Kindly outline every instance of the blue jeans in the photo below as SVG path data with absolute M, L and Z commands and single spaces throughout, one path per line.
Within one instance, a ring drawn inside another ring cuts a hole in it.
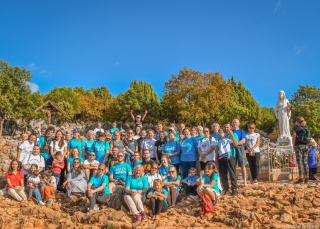
M 131 161 L 131 156 L 133 155 L 129 154 L 131 153 L 125 152 L 125 162 L 130 165 L 131 165 L 132 159 Z
M 39 188 L 35 188 L 33 189 L 29 189 L 29 195 L 31 198 L 32 195 L 32 191 L 34 193 L 36 198 L 38 202 L 42 201 L 42 198 Z
M 187 177 L 189 173 L 189 170 L 192 168 L 196 168 L 196 161 L 181 161 L 181 166 L 183 174 L 183 179 Z

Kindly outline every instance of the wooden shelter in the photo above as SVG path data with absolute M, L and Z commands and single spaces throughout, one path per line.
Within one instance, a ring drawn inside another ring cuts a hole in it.
M 58 112 L 65 113 L 65 111 L 64 111 L 60 108 L 54 103 L 51 101 L 46 101 L 46 102 L 36 109 L 35 108 L 34 112 L 42 112 L 47 114 L 48 122 L 47 120 L 48 124 L 48 128 L 51 124 L 51 114 L 54 112 Z

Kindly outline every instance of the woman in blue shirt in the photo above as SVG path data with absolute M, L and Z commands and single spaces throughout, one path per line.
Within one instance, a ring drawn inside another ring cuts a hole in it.
M 92 147 L 95 142 L 95 135 L 93 131 L 91 130 L 89 130 L 87 134 L 87 139 L 85 141 L 85 147 L 84 145 L 85 153 L 81 156 L 84 158 L 89 159 L 89 156 L 90 152 L 93 152 L 93 148 Z
M 191 136 L 190 130 L 189 128 L 185 128 L 183 132 L 184 132 L 185 137 L 183 139 L 181 143 L 181 159 L 180 157 L 183 175 L 183 179 L 185 179 L 188 175 L 189 170 L 196 167 L 197 156 L 197 152 L 198 142 L 193 136 Z
M 175 166 L 171 166 L 168 171 L 169 172 L 167 177 L 164 180 L 164 181 L 163 185 L 166 186 L 166 187 L 168 191 L 168 195 L 167 199 L 169 203 L 170 206 L 175 207 L 176 202 L 178 202 L 181 200 L 180 187 L 181 180 L 181 176 L 177 174 L 177 170 L 176 170 Z
M 171 164 L 175 166 L 176 170 L 179 171 L 180 161 L 180 143 L 177 141 L 175 141 L 175 134 L 172 132 L 170 132 L 169 135 L 169 141 L 164 144 L 163 149 L 163 153 L 168 156 L 170 157 L 171 163 Z
M 74 148 L 78 148 L 80 153 L 79 156 L 82 156 L 84 151 L 85 143 L 83 139 L 81 139 L 80 134 L 80 130 L 78 129 L 74 129 L 73 132 L 73 137 L 68 143 L 69 155 L 71 154 L 70 150 Z
M 110 199 L 110 191 L 108 186 L 109 182 L 109 180 L 108 176 L 104 174 L 105 170 L 105 166 L 104 164 L 100 164 L 97 171 L 97 174 L 91 177 L 87 187 L 87 197 L 89 198 L 90 204 L 89 211 L 84 217 L 85 221 L 86 220 L 90 217 L 90 211 L 95 210 L 99 210 L 99 208 L 96 204 L 97 202 L 103 204 L 108 204 L 108 203 Z
M 136 222 L 140 222 L 144 220 L 147 220 L 147 216 L 144 210 L 143 201 L 145 197 L 144 196 L 148 189 L 148 180 L 146 176 L 144 176 L 144 170 L 142 165 L 138 165 L 134 168 L 133 173 L 133 175 L 129 176 L 126 181 L 126 189 L 125 187 L 126 193 L 124 199 L 125 202 L 131 211 L 135 216 Z

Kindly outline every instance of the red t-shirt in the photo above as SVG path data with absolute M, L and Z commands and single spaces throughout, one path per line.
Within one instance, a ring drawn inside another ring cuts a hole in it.
M 24 175 L 22 171 L 19 171 L 15 174 L 10 174 L 7 172 L 5 176 L 6 176 L 6 179 L 9 179 L 11 181 L 11 185 L 14 187 L 19 186 L 21 186 L 21 180 L 24 179 Z M 6 187 L 6 189 L 10 189 L 11 188 L 8 184 Z
M 60 160 L 54 159 L 53 164 L 53 169 L 55 174 L 60 174 L 61 172 L 61 168 L 57 167 L 56 164 L 61 165 L 59 166 L 64 166 L 64 160 L 58 161 Z

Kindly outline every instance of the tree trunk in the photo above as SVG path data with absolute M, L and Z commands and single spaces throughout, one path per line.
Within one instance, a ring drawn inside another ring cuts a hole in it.
M 4 118 L 1 118 L 0 116 L 0 138 L 2 136 L 3 126 L 4 122 Z

